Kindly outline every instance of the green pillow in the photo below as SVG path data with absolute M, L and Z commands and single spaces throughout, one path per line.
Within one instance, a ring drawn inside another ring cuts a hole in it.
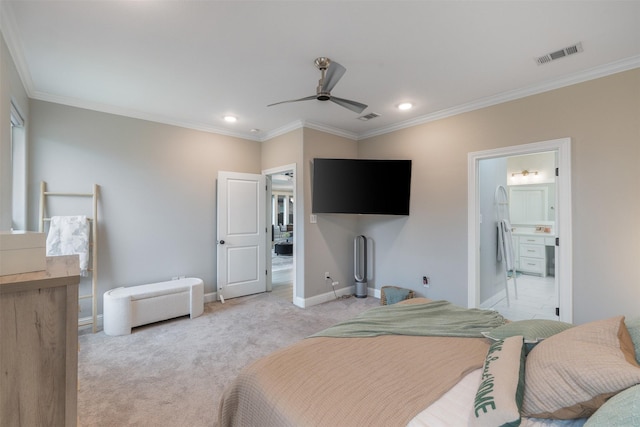
M 482 372 L 481 382 L 476 393 L 471 421 L 471 426 L 493 426 L 512 427 L 519 426 L 521 421 L 520 410 L 523 401 L 525 361 L 523 340 L 523 336 L 514 336 L 493 343 L 490 347 L 486 356 Z
M 635 353 L 635 357 L 640 365 L 640 316 L 631 320 L 625 319 L 625 323 L 631 337 L 632 341 L 634 345 Z
M 483 332 L 484 336 L 493 340 L 501 340 L 513 336 L 524 336 L 524 343 L 536 343 L 544 339 L 552 336 L 572 327 L 572 324 L 553 320 L 543 319 L 532 319 L 528 320 L 524 320 L 511 322 L 487 332 Z
M 384 291 L 387 305 L 391 305 L 407 299 L 410 291 L 409 289 L 398 288 L 390 287 L 386 287 Z
M 640 384 L 629 388 L 619 393 L 610 399 L 593 414 L 586 422 L 585 427 L 612 427 L 635 426 L 640 426 Z

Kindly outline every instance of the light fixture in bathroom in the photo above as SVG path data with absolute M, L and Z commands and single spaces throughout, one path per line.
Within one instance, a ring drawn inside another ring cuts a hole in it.
M 514 177 L 517 175 L 521 175 L 525 177 L 531 174 L 532 175 L 538 175 L 538 171 L 530 171 L 525 169 L 524 171 L 512 173 L 512 175 L 510 176 Z

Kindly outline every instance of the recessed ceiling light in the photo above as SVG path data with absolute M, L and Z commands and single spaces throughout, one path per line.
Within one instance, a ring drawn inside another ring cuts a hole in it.
M 396 107 L 400 110 L 408 110 L 412 108 L 413 106 L 413 104 L 409 102 L 405 102 L 400 104 Z
M 230 115 L 225 115 L 223 118 L 226 122 L 233 123 L 237 122 L 238 118 L 234 116 Z

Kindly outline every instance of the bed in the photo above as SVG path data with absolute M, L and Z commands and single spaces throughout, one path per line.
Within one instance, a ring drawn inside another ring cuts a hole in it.
M 629 322 L 622 316 L 578 326 L 552 321 L 509 322 L 495 311 L 463 308 L 447 302 L 416 298 L 394 305 L 377 307 L 258 360 L 245 368 L 223 394 L 219 407 L 218 426 L 438 426 L 495 425 L 550 426 L 615 425 L 609 412 L 640 422 L 640 365 L 635 357 L 640 351 L 640 319 Z

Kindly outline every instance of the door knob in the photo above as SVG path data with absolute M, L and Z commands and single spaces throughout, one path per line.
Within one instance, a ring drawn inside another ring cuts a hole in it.
M 217 242 L 220 244 L 225 244 L 225 241 L 223 240 L 221 240 Z

